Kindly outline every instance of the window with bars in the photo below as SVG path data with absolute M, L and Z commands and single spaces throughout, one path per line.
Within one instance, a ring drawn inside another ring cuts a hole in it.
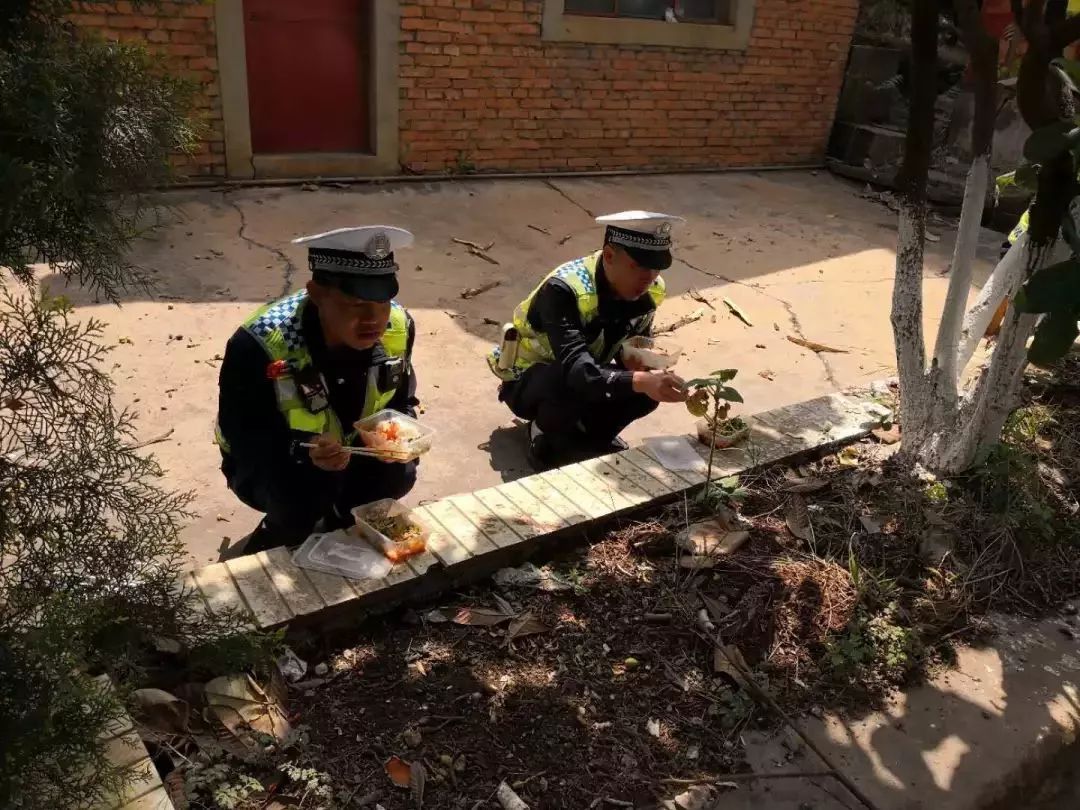
M 730 25 L 731 21 L 731 0 L 565 0 L 564 7 L 565 14 L 651 20 L 667 20 L 672 14 L 675 20 L 689 23 Z

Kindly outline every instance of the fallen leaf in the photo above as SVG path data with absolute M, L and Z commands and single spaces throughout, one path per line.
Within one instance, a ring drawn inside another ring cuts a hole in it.
M 496 798 L 504 810 L 530 810 L 529 806 L 523 801 L 505 781 L 499 783 L 496 793 Z
M 852 467 L 858 466 L 860 462 L 859 457 L 859 449 L 855 446 L 849 446 L 840 451 L 837 455 L 837 461 L 841 466 Z
M 507 641 L 509 642 L 515 639 L 530 635 L 548 632 L 550 628 L 535 618 L 531 613 L 527 611 L 523 614 L 511 622 L 507 630 Z
M 785 515 L 785 523 L 792 535 L 801 540 L 808 542 L 813 542 L 813 532 L 806 501 L 799 493 L 793 493 L 789 500 Z
M 412 769 L 410 763 L 406 762 L 395 755 L 389 758 L 384 765 L 384 770 L 394 785 L 400 788 L 406 789 L 410 788 L 412 781 Z
M 730 611 L 726 603 L 705 594 L 700 594 L 702 601 L 705 605 L 713 621 L 718 624 L 722 623 Z
M 708 810 L 713 800 L 713 792 L 708 786 L 695 786 L 669 800 L 660 803 L 663 810 Z
M 880 524 L 872 517 L 865 515 L 860 515 L 860 521 L 867 534 L 871 536 L 881 534 L 882 530 Z
M 424 766 L 421 762 L 413 761 L 410 767 L 410 789 L 413 800 L 418 810 L 422 810 L 423 806 L 424 792 L 426 781 L 426 770 Z
M 706 310 L 702 307 L 693 312 L 676 320 L 672 324 L 655 329 L 654 334 L 659 335 L 669 333 L 701 319 L 706 316 Z
M 880 442 L 887 445 L 892 445 L 898 443 L 901 438 L 899 424 L 893 424 L 893 426 L 887 430 L 883 428 L 874 428 L 870 433 Z
M 729 675 L 738 685 L 743 686 L 746 682 L 746 678 L 743 673 L 749 671 L 749 667 L 739 647 L 733 644 L 714 647 L 714 659 L 713 664 L 714 672 Z
M 781 488 L 787 492 L 805 494 L 819 491 L 829 486 L 828 480 L 819 478 L 812 478 L 796 477 L 794 478 L 789 478 L 788 482 Z
M 848 350 L 835 348 L 830 346 L 794 336 L 788 334 L 787 339 L 790 342 L 808 349 L 817 353 L 849 353 Z
M 154 688 L 135 689 L 132 695 L 136 702 L 135 719 L 141 724 L 154 731 L 164 734 L 187 734 L 190 730 L 190 707 L 186 702 L 163 690 Z
M 693 524 L 678 535 L 677 540 L 684 549 L 694 555 L 719 555 L 732 553 L 744 544 L 749 538 L 749 532 L 743 530 L 732 531 L 720 521 L 714 520 L 708 520 Z
M 213 679 L 205 684 L 204 693 L 208 712 L 241 742 L 250 747 L 256 746 L 257 741 L 250 736 L 249 730 L 270 736 L 280 741 L 291 731 L 283 706 L 284 700 L 273 682 L 265 689 L 250 676 L 245 674 L 234 674 Z
M 730 299 L 725 297 L 722 300 L 725 305 L 731 313 L 748 327 L 753 327 L 752 323 L 743 311 Z
M 655 738 L 659 738 L 661 733 L 661 727 L 659 719 L 650 718 L 647 721 L 646 727 L 649 734 Z
M 680 567 L 690 570 L 710 569 L 715 567 L 717 561 L 715 557 L 711 556 L 693 556 L 687 555 L 679 558 L 679 563 Z
M 705 296 L 694 288 L 690 288 L 687 293 L 687 296 L 694 300 L 706 305 L 711 309 L 716 309 Z
M 500 624 L 513 618 L 513 613 L 508 614 L 502 611 L 486 608 L 460 607 L 452 619 L 454 623 L 461 625 L 478 626 L 492 626 Z
M 775 373 L 770 370 L 763 370 L 758 372 L 759 376 L 769 381 L 773 381 L 775 378 Z
M 470 299 L 497 287 L 501 284 L 501 280 L 494 280 L 476 287 L 467 288 L 460 293 L 460 297 L 464 299 Z
M 424 620 L 430 623 L 436 624 L 445 623 L 451 621 L 441 609 L 433 609 L 423 615 Z

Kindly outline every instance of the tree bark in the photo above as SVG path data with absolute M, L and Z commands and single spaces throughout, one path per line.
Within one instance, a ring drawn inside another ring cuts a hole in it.
M 998 42 L 988 34 L 981 21 L 979 8 L 975 0 L 956 0 L 955 8 L 961 34 L 970 56 L 973 79 L 974 111 L 971 136 L 972 162 L 966 182 L 961 214 L 950 272 L 950 281 L 934 351 L 933 362 L 939 369 L 936 385 L 939 415 L 942 419 L 954 415 L 957 404 L 959 372 L 957 351 L 970 288 L 982 217 L 991 177 L 990 157 L 992 148 L 996 110 L 996 90 Z
M 912 449 L 912 439 L 917 444 L 924 434 L 929 411 L 930 399 L 925 375 L 926 353 L 922 321 L 923 314 L 922 295 L 927 183 L 930 166 L 936 92 L 937 35 L 937 0 L 914 0 L 912 14 L 910 105 L 904 160 L 897 177 L 897 184 L 900 200 L 898 243 L 891 315 L 900 385 L 901 412 L 905 427 L 903 442 L 905 451 Z

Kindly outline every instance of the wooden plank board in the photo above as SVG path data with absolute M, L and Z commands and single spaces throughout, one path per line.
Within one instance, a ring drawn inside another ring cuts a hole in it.
M 308 569 L 300 569 L 327 606 L 331 606 L 352 600 L 361 594 L 350 584 L 354 581 L 338 575 Z
M 561 468 L 546 471 L 537 477 L 548 483 L 588 515 L 592 519 L 598 519 L 606 516 L 613 511 L 590 492 L 572 479 Z
M 658 461 L 637 448 L 633 448 L 617 455 L 620 459 L 630 463 L 647 473 L 653 478 L 659 481 L 672 492 L 681 492 L 687 488 L 687 483 L 672 472 L 663 467 Z
M 625 458 L 623 453 L 617 453 L 595 459 L 610 467 L 631 481 L 651 498 L 659 498 L 668 496 L 673 492 L 672 488 L 643 470 Z
M 682 480 L 689 486 L 695 486 L 704 483 L 706 479 L 703 471 L 691 470 L 668 470 L 668 472 Z M 643 444 L 640 448 L 641 452 L 645 454 L 662 467 L 667 470 L 658 459 L 652 450 L 647 444 Z M 692 445 L 697 443 L 696 438 L 688 437 Z
M 405 562 L 393 566 L 390 572 L 382 580 L 378 581 L 378 587 L 372 587 L 367 592 L 368 594 L 373 593 L 383 588 L 397 585 L 417 578 L 416 572 Z
M 537 474 L 519 479 L 513 483 L 518 485 L 526 492 L 550 509 L 569 525 L 575 525 L 589 520 L 591 516 L 583 509 L 568 499 L 550 483 Z
M 242 613 L 250 616 L 251 612 L 247 604 L 244 600 L 225 563 L 218 563 L 193 571 L 193 577 L 201 593 L 205 599 L 212 613 L 217 614 L 231 610 L 237 610 Z
M 448 500 L 464 514 L 473 524 L 477 526 L 492 543 L 499 548 L 505 548 L 515 545 L 521 541 L 521 537 L 517 534 L 504 522 L 472 494 L 450 496 Z
M 481 555 L 496 550 L 497 546 L 471 521 L 452 503 L 446 499 L 426 505 L 426 509 L 429 515 L 437 521 L 440 526 L 472 556 Z
M 288 551 L 282 547 L 277 547 L 259 552 L 255 555 L 266 571 L 274 587 L 295 616 L 316 612 L 324 608 L 326 604 L 306 576 L 304 571 L 294 564 Z
M 412 510 L 413 515 L 427 527 L 430 533 L 428 540 L 428 549 L 444 566 L 449 567 L 467 561 L 473 555 L 452 536 L 428 511 L 425 505 Z
M 228 560 L 225 564 L 260 627 L 269 627 L 286 622 L 292 617 L 292 613 L 281 596 L 274 587 L 268 575 L 256 555 L 246 555 Z
M 533 521 L 545 533 L 556 531 L 568 527 L 573 524 L 563 518 L 547 505 L 542 502 L 517 481 L 513 481 L 502 484 L 495 488 L 499 493 Z
M 423 576 L 431 567 L 440 565 L 439 561 L 430 550 L 425 550 L 424 552 L 409 559 L 408 564 L 418 576 Z
M 150 792 L 122 806 L 119 810 L 174 810 L 174 806 L 164 785 L 161 785 Z
M 524 512 L 495 487 L 473 492 L 475 498 L 500 519 L 522 540 L 527 540 L 554 529 L 541 524 L 530 515 Z
M 132 804 L 138 799 L 153 792 L 158 788 L 162 787 L 162 783 L 152 761 L 143 749 L 143 758 L 132 765 L 128 769 L 128 782 L 119 795 L 115 796 L 107 803 L 105 807 L 114 808 L 125 807 Z
M 635 481 L 635 475 L 645 479 L 650 478 L 628 463 L 619 464 L 617 459 L 608 456 L 603 458 L 596 458 L 583 461 L 580 466 L 612 487 L 636 504 L 643 504 L 657 497 L 648 490 L 653 489 L 660 495 L 665 495 L 669 492 L 654 480 L 649 479 L 649 489 Z
M 594 473 L 581 463 L 577 463 L 561 468 L 562 472 L 573 481 L 594 495 L 607 509 L 609 513 L 619 511 L 633 507 L 643 502 L 642 497 L 635 493 L 623 491 L 617 478 L 613 478 L 601 472 Z
M 113 737 L 106 743 L 104 752 L 110 763 L 119 768 L 125 768 L 146 758 L 148 754 L 137 731 L 132 726 L 125 733 Z

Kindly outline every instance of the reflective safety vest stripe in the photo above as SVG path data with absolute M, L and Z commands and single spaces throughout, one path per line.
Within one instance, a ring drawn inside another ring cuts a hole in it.
M 273 379 L 278 407 L 283 414 L 290 430 L 310 434 L 329 433 L 345 444 L 346 437 L 339 420 L 330 406 L 316 413 L 308 409 L 298 389 L 293 373 L 311 366 L 313 361 L 302 331 L 303 314 L 308 302 L 306 289 L 296 293 L 260 308 L 243 323 L 242 327 L 255 338 L 267 353 L 269 363 L 283 360 L 287 365 L 287 372 Z M 383 352 L 390 358 L 407 359 L 409 314 L 398 302 L 392 302 L 389 323 L 380 341 Z M 364 404 L 361 419 L 386 407 L 393 399 L 397 389 L 380 390 L 378 386 L 378 366 L 372 366 L 369 371 Z M 215 441 L 225 452 L 229 452 L 229 445 L 219 426 L 215 425 Z
M 1008 242 L 1010 245 L 1015 244 L 1018 238 L 1027 231 L 1029 220 L 1030 206 L 1023 213 L 1017 224 L 1008 235 Z
M 558 278 L 567 284 L 576 294 L 579 314 L 583 325 L 589 324 L 599 313 L 599 299 L 597 291 L 596 274 L 603 251 L 598 252 L 567 262 L 548 274 L 524 301 L 516 307 L 513 317 L 513 324 L 518 333 L 517 357 L 513 367 L 506 370 L 499 369 L 500 346 L 494 347 L 487 357 L 489 367 L 496 376 L 505 381 L 517 379 L 527 369 L 537 362 L 551 363 L 555 358 L 548 336 L 542 332 L 537 332 L 529 322 L 528 314 L 534 300 L 539 291 L 550 278 Z M 604 349 L 604 336 L 600 333 L 589 347 L 590 354 L 601 364 L 606 364 L 616 356 L 624 340 Z M 647 292 L 657 309 L 665 298 L 665 285 L 662 278 L 657 277 Z

